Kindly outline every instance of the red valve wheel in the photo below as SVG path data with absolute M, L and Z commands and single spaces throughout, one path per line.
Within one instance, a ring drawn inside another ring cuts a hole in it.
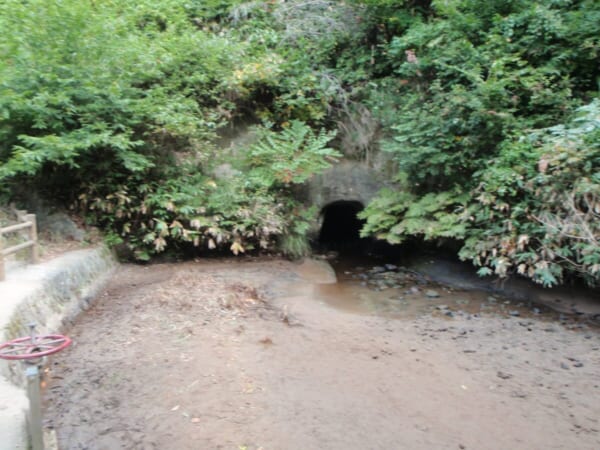
M 33 341 L 31 336 L 24 337 L 0 344 L 0 358 L 10 360 L 34 359 L 49 355 L 60 351 L 66 348 L 72 343 L 71 339 L 65 336 L 52 334 L 48 335 L 34 336 Z

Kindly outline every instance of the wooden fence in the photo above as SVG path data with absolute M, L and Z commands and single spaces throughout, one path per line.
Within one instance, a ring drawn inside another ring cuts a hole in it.
M 29 214 L 25 211 L 19 210 L 14 210 L 17 216 L 19 223 L 1 228 L 0 229 L 0 281 L 5 280 L 5 263 L 4 258 L 9 255 L 27 248 L 31 248 L 30 261 L 33 264 L 37 263 L 39 258 L 36 218 L 35 214 Z M 26 241 L 11 247 L 4 248 L 4 235 L 15 232 L 21 231 L 29 228 L 29 239 Z

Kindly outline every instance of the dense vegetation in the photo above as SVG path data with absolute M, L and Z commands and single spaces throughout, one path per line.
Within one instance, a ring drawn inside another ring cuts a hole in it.
M 64 0 L 7 0 L 0 5 L 0 173 L 2 197 L 19 197 L 34 189 L 79 209 L 89 221 L 104 227 L 112 243 L 125 242 L 141 260 L 171 247 L 227 248 L 237 254 L 251 248 L 278 248 L 292 255 L 307 251 L 306 232 L 316 212 L 298 202 L 294 188 L 341 157 L 372 161 L 381 150 L 393 165 L 393 182 L 361 214 L 366 221 L 363 234 L 396 243 L 415 237 L 438 241 L 451 239 L 461 243 L 460 257 L 481 266 L 480 273 L 505 275 L 518 272 L 548 286 L 576 273 L 592 284 L 600 281 L 600 4 L 593 0 L 490 0 L 374 0 L 338 2 L 332 0 L 249 2 L 236 0 L 107 2 Z M 253 141 L 232 150 L 217 144 L 219 134 L 242 123 L 254 123 Z M 225 163 L 228 176 L 215 176 Z

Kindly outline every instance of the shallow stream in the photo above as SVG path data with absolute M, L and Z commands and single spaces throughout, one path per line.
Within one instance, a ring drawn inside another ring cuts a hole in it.
M 525 323 L 531 318 L 558 321 L 571 328 L 580 328 L 585 324 L 598 325 L 600 321 L 600 294 L 596 291 L 579 288 L 545 289 L 524 280 L 512 280 L 501 283 L 495 280 L 478 278 L 472 267 L 459 262 L 440 258 L 414 259 L 409 261 L 393 262 L 361 256 L 306 261 L 299 266 L 300 281 L 284 281 L 275 296 L 280 298 L 299 297 L 321 302 L 339 310 L 366 315 L 377 315 L 400 319 L 411 319 L 428 314 L 450 318 L 457 316 L 466 317 L 489 315 L 521 318 Z

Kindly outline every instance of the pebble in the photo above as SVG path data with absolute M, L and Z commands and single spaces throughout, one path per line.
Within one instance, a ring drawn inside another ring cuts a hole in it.
M 520 312 L 516 310 L 511 310 L 507 313 L 511 316 L 516 317 L 520 316 Z
M 440 295 L 437 291 L 433 290 L 427 290 L 425 293 L 426 296 L 430 298 L 435 298 L 440 297 Z

